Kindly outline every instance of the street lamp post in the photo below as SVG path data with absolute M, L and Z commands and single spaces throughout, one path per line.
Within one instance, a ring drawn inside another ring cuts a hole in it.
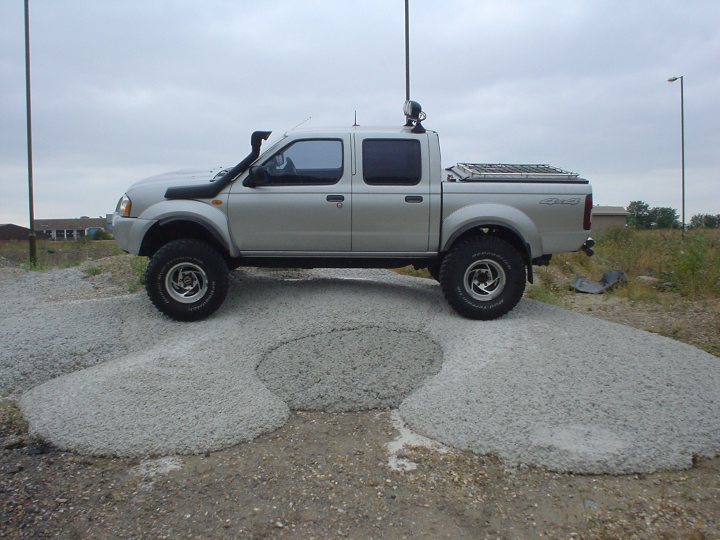
M 668 82 L 674 82 L 680 79 L 680 90 L 681 112 L 681 166 L 682 188 L 682 233 L 685 234 L 685 162 L 684 139 L 684 76 L 668 78 Z

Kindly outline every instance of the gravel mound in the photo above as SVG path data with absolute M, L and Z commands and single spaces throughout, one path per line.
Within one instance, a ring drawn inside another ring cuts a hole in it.
M 218 347 L 214 339 L 201 339 L 181 339 L 154 347 L 147 351 L 70 374 L 30 390 L 22 398 L 23 411 L 34 432 L 48 438 L 58 447 L 89 454 L 129 456 L 186 454 L 223 449 L 281 427 L 287 420 L 289 413 L 287 405 L 270 393 L 253 374 L 252 366 L 239 364 L 231 347 Z
M 400 404 L 399 413 L 413 429 L 448 445 L 560 471 L 625 473 L 691 466 L 693 455 L 711 456 L 720 453 L 720 363 L 717 358 L 692 347 L 659 336 L 526 300 L 501 320 L 482 322 L 461 319 L 447 307 L 435 282 L 372 270 L 315 271 L 236 271 L 232 275 L 228 301 L 211 319 L 197 323 L 178 323 L 160 316 L 142 294 L 99 299 L 86 289 L 80 276 L 63 271 L 28 275 L 0 285 L 0 293 L 11 300 L 9 314 L 2 314 L 4 347 L 0 359 L 0 386 L 6 394 L 35 386 L 24 394 L 20 403 L 33 432 L 65 449 L 91 454 L 135 455 L 189 453 L 218 449 L 269 432 L 286 422 L 288 407 L 337 409 Z M 66 283 L 65 291 L 48 298 L 58 277 Z
M 0 317 L 0 389 L 0 395 L 19 393 L 58 376 L 114 359 L 131 352 L 140 351 L 156 343 L 159 335 L 167 337 L 179 330 L 168 324 L 164 317 L 147 309 L 145 299 L 140 295 L 125 295 L 107 298 L 97 291 L 77 267 L 49 272 L 31 272 L 13 269 L 3 269 L 0 273 L 0 297 L 3 301 Z
M 466 337 L 472 326 L 437 317 L 428 332 L 442 343 L 457 342 L 454 354 L 445 349 L 446 362 L 441 373 L 402 403 L 400 413 L 414 430 L 452 446 L 483 454 L 491 453 L 513 462 L 539 466 L 558 471 L 589 473 L 627 473 L 691 467 L 694 453 L 708 457 L 720 454 L 720 361 L 714 356 L 674 340 L 531 301 L 524 301 L 509 319 L 487 322 L 476 347 L 468 347 Z

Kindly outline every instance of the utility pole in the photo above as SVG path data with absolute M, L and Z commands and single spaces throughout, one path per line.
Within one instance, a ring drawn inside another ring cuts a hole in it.
M 37 254 L 34 215 L 33 171 L 32 146 L 31 96 L 30 69 L 30 52 L 29 29 L 29 0 L 24 0 L 25 45 L 26 88 L 27 135 L 28 182 L 29 202 L 29 259 L 31 267 L 37 266 Z
M 410 71 L 409 48 L 409 0 L 405 0 L 405 59 L 406 91 L 406 101 L 410 101 Z

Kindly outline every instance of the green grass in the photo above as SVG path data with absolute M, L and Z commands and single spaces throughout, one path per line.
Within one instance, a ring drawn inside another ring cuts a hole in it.
M 540 284 L 533 284 L 526 287 L 526 296 L 531 299 L 541 302 L 560 306 L 564 306 L 563 295 L 551 291 L 545 288 Z
M 88 276 L 93 276 L 98 275 L 102 273 L 102 269 L 96 266 L 88 266 L 82 269 L 84 275 L 90 277 Z
M 88 260 L 94 260 L 105 257 L 121 254 L 122 252 L 114 240 L 105 240 L 93 241 L 84 239 L 76 241 L 62 241 L 40 240 L 36 242 L 37 254 L 37 265 L 30 268 L 28 243 L 20 241 L 0 242 L 0 256 L 16 265 L 35 270 L 44 270 L 52 268 L 63 268 L 76 266 Z
M 689 231 L 683 236 L 680 230 L 637 230 L 626 228 L 618 228 L 608 231 L 595 247 L 596 256 L 588 257 L 582 253 L 567 253 L 554 255 L 549 267 L 538 269 L 539 284 L 529 287 L 528 295 L 539 299 L 541 295 L 552 300 L 568 288 L 578 274 L 599 282 L 604 273 L 611 270 L 622 270 L 629 276 L 629 285 L 616 289 L 613 293 L 637 302 L 660 302 L 664 291 L 673 291 L 690 300 L 698 300 L 720 297 L 720 230 L 701 230 Z M 656 285 L 637 280 L 642 275 L 658 280 Z
M 21 413 L 19 407 L 13 402 L 8 400 L 4 400 L 0 405 L 0 433 L 7 435 L 23 435 L 28 433 L 28 424 Z
M 546 267 L 539 267 L 535 274 L 535 283 L 526 285 L 526 296 L 530 298 L 541 302 L 563 306 L 563 298 L 569 290 L 569 279 L 566 279 L 564 274 L 556 272 Z
M 130 262 L 131 269 L 136 279 L 132 281 L 128 284 L 129 292 L 136 292 L 142 288 L 145 284 L 145 274 L 149 261 L 148 257 L 133 256 Z

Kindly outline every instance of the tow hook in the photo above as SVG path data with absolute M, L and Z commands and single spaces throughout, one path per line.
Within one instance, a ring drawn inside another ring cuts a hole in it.
M 588 239 L 582 244 L 581 249 L 586 255 L 590 257 L 594 255 L 594 250 L 592 249 L 595 244 L 595 240 L 590 237 L 588 237 Z

